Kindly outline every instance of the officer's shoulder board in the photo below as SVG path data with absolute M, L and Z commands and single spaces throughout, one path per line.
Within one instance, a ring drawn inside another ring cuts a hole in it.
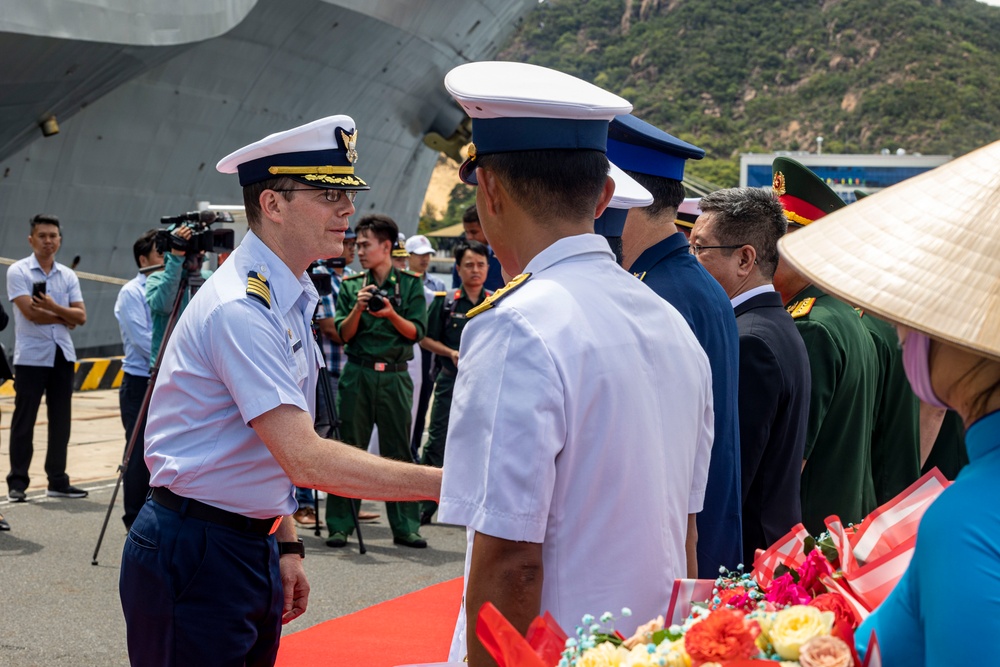
M 407 269 L 401 269 L 398 271 L 402 274 L 410 276 L 410 277 L 422 280 L 423 278 L 422 274 L 411 271 Z
M 530 277 L 531 273 L 523 273 L 511 279 L 508 283 L 491 294 L 480 304 L 467 312 L 467 318 L 471 318 L 490 309 L 503 298 L 511 293 L 525 283 Z
M 437 298 L 446 298 L 448 293 L 445 291 L 435 291 L 434 293 L 434 297 Z
M 248 296 L 256 300 L 262 304 L 268 309 L 270 309 L 271 296 L 269 284 L 264 275 L 252 269 L 248 274 L 246 293 Z
M 808 297 L 797 302 L 790 304 L 786 309 L 794 320 L 808 315 L 811 311 L 817 299 L 814 297 Z
M 342 278 L 342 282 L 362 278 L 366 275 L 364 271 L 359 273 L 357 273 L 345 276 Z
M 865 314 L 865 310 L 864 309 L 859 307 L 854 308 L 855 312 L 859 315 L 859 317 L 863 318 Z

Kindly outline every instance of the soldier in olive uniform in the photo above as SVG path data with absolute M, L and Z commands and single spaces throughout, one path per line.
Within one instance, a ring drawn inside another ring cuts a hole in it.
M 901 348 L 895 327 L 867 312 L 860 310 L 862 322 L 873 338 L 879 362 L 879 374 L 876 396 L 871 448 L 873 480 L 877 505 L 888 502 L 918 479 L 920 474 L 920 404 L 904 373 Z
M 854 308 L 819 289 L 781 259 L 773 280 L 803 339 L 809 356 L 812 382 L 801 488 L 803 524 L 813 535 L 825 530 L 823 520 L 835 513 L 844 523 L 859 522 L 876 507 L 871 456 L 871 439 L 880 365 L 873 340 Z M 789 222 L 789 234 L 846 204 L 821 180 L 804 166 L 791 159 L 780 157 L 773 162 L 774 190 L 779 197 Z
M 426 328 L 426 305 L 422 278 L 418 274 L 392 267 L 391 248 L 398 235 L 396 224 L 387 216 L 371 215 L 362 219 L 356 227 L 358 255 L 365 272 L 344 278 L 336 306 L 335 322 L 347 358 L 338 389 L 337 403 L 343 441 L 360 448 L 367 447 L 374 426 L 378 425 L 381 456 L 402 461 L 412 461 L 409 445 L 413 384 L 406 365 L 413 356 L 413 343 L 423 338 Z M 419 534 L 419 502 L 386 502 L 386 512 L 396 544 L 424 549 L 427 543 Z M 328 546 L 343 547 L 354 526 L 348 499 L 330 496 L 326 509 L 326 521 L 329 529 Z
M 467 321 L 467 313 L 492 293 L 483 288 L 489 269 L 489 248 L 478 241 L 468 241 L 455 248 L 455 263 L 462 287 L 451 292 L 438 292 L 429 312 L 427 334 L 420 346 L 437 355 L 440 369 L 437 375 L 427 443 L 425 444 L 420 463 L 443 468 L 446 441 L 452 397 L 457 371 L 461 335 Z M 437 502 L 422 503 L 420 519 L 421 524 L 429 524 L 437 508 Z

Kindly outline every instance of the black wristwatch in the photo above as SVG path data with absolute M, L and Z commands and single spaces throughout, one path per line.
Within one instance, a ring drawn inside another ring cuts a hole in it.
M 299 539 L 294 542 L 278 542 L 279 554 L 281 556 L 291 554 L 295 554 L 304 559 L 305 555 L 304 545 L 302 539 Z

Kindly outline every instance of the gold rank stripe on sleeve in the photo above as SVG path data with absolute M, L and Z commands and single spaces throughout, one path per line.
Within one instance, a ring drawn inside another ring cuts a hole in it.
M 270 304 L 271 300 L 269 284 L 266 279 L 261 274 L 256 271 L 249 271 L 246 294 L 263 304 L 266 308 L 270 309 Z
M 858 313 L 859 317 L 863 318 L 865 314 L 864 308 L 856 307 L 853 309 Z
M 644 279 L 646 275 L 645 271 L 644 270 L 641 274 L 636 272 L 633 273 L 633 276 L 637 278 L 640 282 L 644 282 Z
M 526 282 L 530 277 L 531 273 L 523 273 L 513 278 L 505 285 L 497 290 L 477 306 L 467 312 L 467 318 L 471 318 L 494 307 L 497 302 L 512 292 Z
M 811 311 L 816 301 L 816 297 L 809 297 L 789 305 L 786 309 L 791 315 L 792 319 L 797 319 L 809 314 Z

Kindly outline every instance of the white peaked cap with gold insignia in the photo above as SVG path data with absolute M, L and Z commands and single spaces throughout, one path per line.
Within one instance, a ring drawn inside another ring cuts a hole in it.
M 611 120 L 617 115 L 630 113 L 632 105 L 621 97 L 568 74 L 535 65 L 511 62 L 476 62 L 459 66 L 450 71 L 445 78 L 445 87 L 472 119 L 472 144 L 468 159 L 460 169 L 460 176 L 465 182 L 475 184 L 476 156 L 509 152 L 555 150 L 598 150 L 606 153 L 608 128 Z
M 369 186 L 355 174 L 354 163 L 358 161 L 357 139 L 358 135 L 353 118 L 345 115 L 336 115 L 320 119 L 301 126 L 270 135 L 231 153 L 217 163 L 217 170 L 222 173 L 238 173 L 241 186 L 284 176 L 304 184 L 320 188 L 354 190 L 368 190 Z

